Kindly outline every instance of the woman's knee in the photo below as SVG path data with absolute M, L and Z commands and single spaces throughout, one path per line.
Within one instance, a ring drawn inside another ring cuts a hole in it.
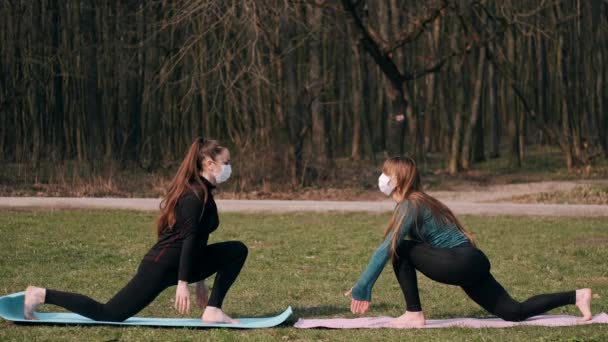
M 410 252 L 411 254 L 411 248 L 414 244 L 406 240 L 400 243 L 396 251 L 396 255 L 392 259 L 392 266 L 395 273 L 398 274 L 402 272 L 407 270 L 411 270 L 416 269 L 412 262 Z
M 112 312 L 107 310 L 103 310 L 105 311 L 95 320 L 101 321 L 112 322 L 122 322 L 129 318 L 131 316 L 125 315 L 127 314 L 116 312 Z
M 521 309 L 520 305 L 512 305 L 507 307 L 501 308 L 496 310 L 496 316 L 497 316 L 506 321 L 519 322 L 524 320 L 528 318 L 523 313 Z
M 242 259 L 246 259 L 246 258 L 248 254 L 248 248 L 243 242 L 239 241 L 232 241 L 232 243 L 231 247 L 233 250 L 233 255 L 237 256 Z

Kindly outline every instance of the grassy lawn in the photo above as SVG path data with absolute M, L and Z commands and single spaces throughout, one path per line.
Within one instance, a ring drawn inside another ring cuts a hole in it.
M 381 237 L 382 228 L 388 219 L 388 214 L 338 213 L 319 214 L 301 213 L 285 215 L 222 215 L 222 224 L 211 240 L 241 239 L 250 247 L 250 255 L 241 276 L 227 297 L 224 308 L 232 316 L 265 316 L 277 314 L 291 304 L 295 313 L 286 324 L 274 329 L 241 331 L 214 329 L 205 330 L 126 327 L 29 326 L 0 321 L 0 340 L 140 340 L 144 341 L 229 340 L 300 340 L 345 341 L 402 339 L 463 341 L 467 340 L 599 340 L 606 340 L 608 325 L 551 328 L 529 327 L 500 329 L 358 330 L 301 330 L 291 327 L 297 318 L 350 317 L 349 301 L 341 295 L 354 284 Z M 134 273 L 141 257 L 155 240 L 152 230 L 153 214 L 123 211 L 0 211 L 0 295 L 23 290 L 30 283 L 54 288 L 81 292 L 103 301 L 109 299 Z M 493 272 L 516 299 L 523 299 L 534 294 L 590 286 L 598 294 L 593 307 L 595 313 L 608 312 L 608 233 L 605 219 L 497 218 L 463 217 L 464 222 L 476 236 L 478 243 L 493 263 Z M 431 282 L 420 275 L 421 298 L 428 318 L 483 317 L 487 314 L 466 297 L 460 289 Z M 399 315 L 404 307 L 402 296 L 391 270 L 387 267 L 375 287 L 370 315 Z M 170 288 L 139 316 L 173 317 L 178 316 L 172 307 L 174 288 Z M 578 314 L 575 306 L 554 310 L 554 314 Z M 42 309 L 56 311 L 57 307 L 47 306 Z M 201 315 L 197 308 L 191 316 Z
M 532 194 L 517 196 L 515 196 L 510 200 L 517 203 L 543 203 L 566 204 L 600 204 L 598 205 L 608 204 L 608 185 L 600 184 L 591 184 L 593 185 L 579 186 L 569 191 L 543 192 Z
M 567 170 L 562 153 L 556 147 L 538 146 L 527 146 L 525 156 L 520 167 L 512 165 L 508 157 L 508 151 L 503 149 L 499 158 L 487 160 L 483 162 L 475 163 L 470 171 L 464 171 L 454 176 L 433 172 L 424 176 L 424 180 L 429 188 L 435 190 L 456 190 L 466 188 L 471 185 L 482 185 L 509 184 L 545 181 L 558 181 L 592 179 L 604 179 L 608 177 L 608 159 L 604 158 L 597 161 L 590 170 L 581 169 Z M 431 171 L 443 168 L 441 161 L 437 155 L 431 155 L 427 171 Z

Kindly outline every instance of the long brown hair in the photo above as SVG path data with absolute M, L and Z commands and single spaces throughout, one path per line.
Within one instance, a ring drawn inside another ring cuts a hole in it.
M 436 217 L 446 223 L 452 223 L 467 237 L 471 244 L 475 245 L 473 237 L 464 227 L 449 208 L 438 200 L 423 191 L 419 174 L 414 160 L 406 156 L 388 158 L 384 163 L 382 172 L 392 178 L 396 179 L 396 185 L 394 191 L 400 199 L 397 208 L 406 200 L 409 202 L 408 210 L 399 216 L 399 210 L 395 209 L 387 227 L 385 231 L 384 239 L 393 231 L 391 243 L 391 256 L 394 260 L 396 256 L 396 248 L 398 244 L 398 231 L 409 210 L 414 210 L 415 222 L 417 226 L 418 209 L 422 206 L 429 208 Z
M 202 138 L 197 138 L 192 144 L 189 149 L 169 187 L 167 194 L 160 203 L 160 214 L 156 221 L 157 231 L 157 235 L 161 235 L 164 231 L 173 229 L 176 219 L 175 208 L 179 199 L 184 193 L 188 189 L 192 190 L 198 197 L 202 199 L 204 205 L 208 197 L 208 190 L 202 179 L 201 172 L 203 168 L 203 162 L 205 158 L 209 158 L 213 160 L 226 149 L 214 140 L 209 140 Z M 202 191 L 202 193 L 194 189 L 191 183 L 199 184 Z

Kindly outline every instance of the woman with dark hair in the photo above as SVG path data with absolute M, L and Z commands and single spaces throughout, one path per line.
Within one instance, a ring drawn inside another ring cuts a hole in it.
M 160 214 L 157 220 L 158 241 L 143 258 L 133 279 L 108 302 L 103 304 L 83 295 L 30 286 L 25 290 L 24 313 L 25 319 L 36 319 L 34 312 L 39 305 L 46 304 L 53 304 L 94 320 L 118 322 L 123 321 L 139 312 L 148 305 L 167 287 L 177 285 L 175 301 L 175 308 L 182 314 L 189 313 L 191 307 L 188 283 L 195 283 L 197 303 L 204 312 L 201 318 L 205 323 L 239 323 L 222 312 L 221 307 L 227 292 L 238 276 L 247 256 L 248 250 L 242 242 L 234 241 L 207 244 L 209 236 L 219 225 L 218 211 L 212 195 L 216 185 L 227 180 L 231 173 L 230 154 L 228 149 L 220 145 L 217 141 L 198 138 L 191 145 L 170 186 L 166 197 L 162 200 Z M 217 272 L 212 292 L 210 297 L 204 280 Z
M 426 321 L 419 298 L 416 269 L 432 280 L 447 284 L 460 286 L 468 296 L 487 311 L 507 321 L 520 321 L 564 305 L 575 304 L 581 312 L 583 322 L 592 318 L 591 309 L 592 291 L 587 288 L 559 293 L 537 295 L 521 303 L 513 299 L 495 279 L 490 272 L 490 262 L 484 253 L 476 247 L 472 236 L 463 226 L 448 207 L 422 190 L 420 178 L 414 161 L 408 157 L 395 157 L 385 161 L 382 174 L 379 178 L 379 188 L 386 196 L 390 196 L 397 204 L 385 232 L 384 241 L 372 256 L 367 268 L 355 286 L 344 295 L 352 296 L 351 305 L 351 312 L 362 314 L 366 312 L 371 302 L 371 290 L 387 262 L 391 258 L 394 271 L 405 298 L 406 312 L 388 324 L 394 327 L 417 327 L 424 326 Z

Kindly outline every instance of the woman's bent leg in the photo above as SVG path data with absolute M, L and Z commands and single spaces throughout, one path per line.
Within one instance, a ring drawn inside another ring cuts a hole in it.
M 418 288 L 416 270 L 410 259 L 410 253 L 412 248 L 417 242 L 405 240 L 398 246 L 397 254 L 392 263 L 394 272 L 396 276 L 403 294 L 406 304 L 406 311 L 415 312 L 422 311 Z
M 473 283 L 489 272 L 489 263 L 485 257 L 480 251 L 469 245 L 452 248 L 442 248 L 434 247 L 428 244 L 404 239 L 397 248 L 397 256 L 393 262 L 393 267 L 406 301 L 406 311 L 421 311 L 416 274 L 416 269 L 431 279 L 445 284 L 458 285 Z
M 211 294 L 208 302 L 208 306 L 221 308 L 226 294 L 237 278 L 243 266 L 248 254 L 248 249 L 241 241 L 227 241 L 208 245 L 203 253 L 201 262 L 198 267 L 194 281 L 198 281 L 206 278 L 217 272 Z

